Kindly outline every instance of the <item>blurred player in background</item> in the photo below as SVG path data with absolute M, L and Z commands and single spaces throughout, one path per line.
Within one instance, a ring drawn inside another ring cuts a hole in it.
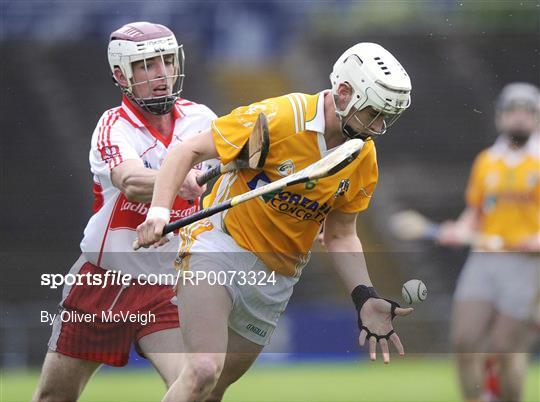
M 127 363 L 131 345 L 135 343 L 138 351 L 152 363 L 168 387 L 176 378 L 181 366 L 179 321 L 174 292 L 170 284 L 149 285 L 136 281 L 115 285 L 109 271 L 116 271 L 114 279 L 129 273 L 132 277 L 169 271 L 177 251 L 177 240 L 165 245 L 159 250 L 153 249 L 144 254 L 132 252 L 131 244 L 135 229 L 144 220 L 152 194 L 157 171 L 169 150 L 188 137 L 207 129 L 215 115 L 206 107 L 180 98 L 184 74 L 184 54 L 173 33 L 166 26 L 145 22 L 136 22 L 125 25 L 111 34 L 108 50 L 109 63 L 114 81 L 123 93 L 122 106 L 107 110 L 99 121 L 91 140 L 90 163 L 94 181 L 94 214 L 87 224 L 81 245 L 82 255 L 70 270 L 71 274 L 89 274 L 104 281 L 71 286 L 65 285 L 38 386 L 34 396 L 34 401 L 74 401 L 78 399 L 91 375 L 103 364 L 122 367 Z M 195 212 L 203 189 L 197 185 L 192 170 L 174 202 L 170 217 L 177 219 Z M 103 314 L 140 313 L 146 315 L 147 320 L 110 322 Z M 62 312 L 94 315 L 90 322 L 60 319 Z
M 500 392 L 501 401 L 520 401 L 527 365 L 527 351 L 530 347 L 532 335 L 528 329 L 539 289 L 540 215 L 540 137 L 539 128 L 540 101 L 538 87 L 527 83 L 511 83 L 504 88 L 496 102 L 496 127 L 500 134 L 494 145 L 480 153 L 474 163 L 466 193 L 467 207 L 456 221 L 446 222 L 441 227 L 438 238 L 442 245 L 459 245 L 463 236 L 476 232 L 478 240 L 467 261 L 460 276 L 455 294 L 452 321 L 452 339 L 457 355 L 459 374 L 463 396 L 468 401 L 481 401 L 484 370 L 486 351 L 496 355 L 496 363 L 490 360 L 488 370 L 497 370 L 499 383 L 488 382 L 492 392 Z M 483 247 L 482 239 L 497 235 L 502 241 L 504 252 L 491 252 Z
M 378 179 L 378 171 L 373 137 L 381 135 L 410 105 L 411 81 L 400 63 L 385 49 L 374 43 L 360 43 L 347 50 L 336 62 L 331 75 L 332 89 L 313 95 L 294 93 L 241 107 L 214 121 L 210 130 L 200 136 L 187 141 L 169 155 L 158 176 L 152 206 L 145 222 L 138 229 L 138 244 L 148 246 L 161 239 L 162 229 L 169 219 L 171 202 L 191 167 L 204 160 L 217 157 L 224 163 L 234 160 L 247 140 L 256 117 L 262 111 L 269 118 L 270 148 L 263 170 L 242 170 L 226 174 L 219 179 L 210 196 L 210 203 L 215 204 L 296 172 L 319 160 L 337 146 L 352 138 L 362 138 L 366 142 L 358 158 L 334 176 L 290 187 L 279 193 L 251 201 L 187 227 L 181 231 L 181 245 L 178 260 L 181 269 L 191 271 L 253 273 L 267 281 L 246 287 L 238 278 L 224 286 L 212 286 L 207 282 L 191 283 L 187 281 L 179 285 L 178 295 L 183 327 L 182 334 L 189 357 L 186 368 L 167 394 L 166 401 L 221 400 L 228 385 L 242 376 L 269 342 L 276 325 L 309 258 L 309 250 L 322 225 L 325 221 L 325 243 L 333 258 L 335 268 L 351 294 L 357 311 L 362 346 L 368 338 L 371 360 L 376 359 L 376 345 L 380 345 L 384 361 L 389 362 L 389 342 L 403 355 L 403 347 L 392 325 L 393 315 L 404 316 L 413 312 L 379 297 L 372 286 L 356 230 L 356 215 L 368 207 Z

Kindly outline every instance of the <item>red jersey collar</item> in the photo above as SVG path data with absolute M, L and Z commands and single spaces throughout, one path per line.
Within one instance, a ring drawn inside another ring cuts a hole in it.
M 137 128 L 146 128 L 156 140 L 161 141 L 167 148 L 173 138 L 174 124 L 167 138 L 161 135 L 148 121 L 142 114 L 138 108 L 131 103 L 128 98 L 124 95 L 122 101 L 122 105 L 119 113 L 133 126 Z M 176 103 L 172 109 L 173 117 L 174 122 L 184 116 L 177 104 Z

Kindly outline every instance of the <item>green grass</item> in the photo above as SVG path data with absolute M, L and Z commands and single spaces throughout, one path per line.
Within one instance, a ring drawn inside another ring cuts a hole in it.
M 254 402 L 271 401 L 335 402 L 344 401 L 371 401 L 447 402 L 460 401 L 453 364 L 451 360 L 416 359 L 408 358 L 404 360 L 396 360 L 386 366 L 380 363 L 306 363 L 291 365 L 256 366 L 251 370 L 238 382 L 231 387 L 225 399 L 229 402 L 244 401 Z M 121 369 L 100 372 L 93 378 L 80 399 L 85 402 L 158 401 L 164 395 L 164 387 L 156 374 L 150 371 Z M 0 401 L 5 402 L 29 401 L 37 381 L 38 372 L 9 372 L 3 371 L 1 376 L 0 391 Z M 530 367 L 524 401 L 540 401 L 540 365 L 536 363 Z

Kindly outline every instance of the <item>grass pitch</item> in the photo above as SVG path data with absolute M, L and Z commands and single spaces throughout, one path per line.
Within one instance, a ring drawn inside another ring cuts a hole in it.
M 453 402 L 460 401 L 453 361 L 446 359 L 424 359 L 408 357 L 404 359 L 395 359 L 386 367 L 380 360 L 376 363 L 360 362 L 334 363 L 305 363 L 289 365 L 257 365 L 228 391 L 225 401 L 273 402 L 290 401 L 314 402 L 367 401 Z M 82 397 L 81 402 L 159 401 L 166 390 L 157 374 L 149 370 L 109 369 L 100 372 L 91 380 Z M 1 375 L 0 390 L 0 402 L 17 402 L 30 400 L 38 378 L 38 372 L 11 372 L 3 370 Z M 540 401 L 540 366 L 537 361 L 530 367 L 524 401 Z

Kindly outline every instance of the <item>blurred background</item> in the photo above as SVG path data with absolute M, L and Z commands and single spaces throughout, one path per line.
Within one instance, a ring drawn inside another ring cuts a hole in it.
M 387 217 L 402 209 L 414 208 L 438 221 L 456 217 L 464 206 L 463 194 L 474 155 L 495 141 L 493 102 L 502 87 L 512 81 L 540 82 L 540 3 L 536 1 L 254 1 L 102 1 L 2 0 L 0 5 L 1 95 L 1 226 L 0 332 L 1 401 L 27 400 L 32 393 L 51 329 L 39 321 L 39 310 L 55 311 L 61 292 L 39 286 L 40 273 L 65 273 L 77 257 L 83 228 L 91 215 L 92 183 L 88 161 L 91 134 L 102 112 L 120 103 L 120 93 L 111 83 L 106 51 L 109 33 L 127 22 L 145 20 L 165 24 L 174 31 L 186 54 L 185 98 L 206 105 L 221 115 L 240 105 L 290 92 L 314 93 L 330 87 L 328 76 L 335 60 L 347 48 L 360 41 L 378 42 L 392 52 L 407 70 L 413 82 L 412 107 L 377 144 L 381 177 L 373 202 L 358 222 L 373 282 L 384 296 L 400 300 L 401 284 L 411 278 L 423 279 L 429 290 L 428 301 L 417 306 L 413 316 L 396 324 L 410 356 L 387 367 L 363 365 L 364 356 L 356 344 L 356 324 L 351 300 L 331 271 L 326 255 L 317 253 L 299 284 L 273 342 L 254 370 L 232 388 L 227 400 L 411 400 L 450 401 L 459 398 L 451 361 L 448 332 L 451 296 L 467 251 L 446 249 L 425 242 L 403 244 L 390 236 Z M 149 372 L 145 362 L 132 356 L 131 371 L 103 370 L 85 394 L 85 400 L 157 400 L 163 391 L 156 374 Z M 534 367 L 525 398 L 540 400 L 538 366 Z M 151 394 L 128 393 L 147 380 Z M 272 385 L 286 380 L 297 384 L 285 392 Z M 111 394 L 124 379 L 128 385 L 118 397 Z M 369 393 L 374 384 L 386 384 L 384 392 Z M 392 372 L 404 383 L 387 385 Z M 423 393 L 415 395 L 415 384 Z

